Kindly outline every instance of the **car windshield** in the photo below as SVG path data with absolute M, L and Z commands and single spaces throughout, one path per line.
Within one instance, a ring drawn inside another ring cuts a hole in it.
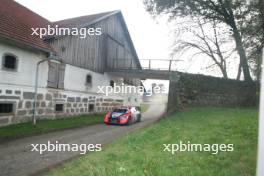
M 116 109 L 112 112 L 122 113 L 126 113 L 127 111 L 127 109 Z

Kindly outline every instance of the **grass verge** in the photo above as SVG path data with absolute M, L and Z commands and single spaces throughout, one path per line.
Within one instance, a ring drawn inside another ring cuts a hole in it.
M 128 135 L 110 144 L 103 147 L 103 151 L 95 153 L 90 153 L 79 158 L 66 163 L 62 166 L 52 170 L 46 175 L 55 176 L 69 176 L 73 175 L 86 176 L 120 176 L 127 175 L 132 176 L 145 175 L 149 176 L 153 175 L 174 176 L 202 176 L 206 175 L 221 176 L 238 176 L 245 175 L 243 176 L 255 175 L 256 161 L 257 135 L 257 109 L 211 108 L 194 108 L 186 112 L 176 113 L 152 126 L 134 133 Z M 171 153 L 163 151 L 163 144 L 174 144 L 179 143 L 180 139 L 182 141 L 201 144 L 234 144 L 234 151 L 230 152 L 220 152 L 214 155 L 209 152 L 178 152 L 173 155 Z
M 21 123 L 19 124 L 15 124 L 3 127 L 0 128 L 0 140 L 4 140 L 9 139 L 25 136 L 36 134 L 44 133 L 57 130 L 65 129 L 82 126 L 94 124 L 99 123 L 103 123 L 104 116 L 102 115 L 80 115 L 82 116 L 77 116 L 66 118 L 57 119 L 51 120 L 39 120 L 36 125 L 33 125 L 32 122 Z

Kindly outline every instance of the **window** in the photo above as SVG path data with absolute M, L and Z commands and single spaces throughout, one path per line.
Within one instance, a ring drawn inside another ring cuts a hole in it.
M 63 108 L 64 110 L 63 106 L 64 108 L 63 104 L 56 104 L 55 107 L 55 111 L 58 112 L 63 112 Z
M 11 54 L 4 54 L 2 62 L 2 66 L 4 69 L 16 71 L 17 67 L 17 61 L 18 63 L 17 58 L 17 57 Z
M 89 104 L 89 112 L 94 112 L 94 104 Z
M 123 84 L 124 82 L 124 84 L 133 85 L 133 79 L 128 78 L 124 78 Z
M 13 113 L 13 109 L 14 105 L 13 103 L 0 103 L 0 116 L 2 114 L 6 114 Z
M 50 62 L 49 65 L 48 82 L 48 87 L 55 88 L 63 89 L 64 87 L 64 82 L 65 68 L 65 64 L 56 63 L 54 62 Z
M 114 87 L 114 81 L 112 80 L 110 80 L 110 86 L 113 87 Z
M 92 76 L 88 74 L 86 77 L 86 83 L 87 85 L 91 85 L 92 83 Z

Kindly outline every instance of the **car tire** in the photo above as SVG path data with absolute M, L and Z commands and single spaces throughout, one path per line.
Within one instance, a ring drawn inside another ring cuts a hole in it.
M 127 124 L 127 125 L 131 125 L 133 122 L 133 120 L 131 116 L 130 116 L 128 121 Z
M 141 115 L 138 115 L 137 120 L 137 122 L 140 122 L 141 120 Z

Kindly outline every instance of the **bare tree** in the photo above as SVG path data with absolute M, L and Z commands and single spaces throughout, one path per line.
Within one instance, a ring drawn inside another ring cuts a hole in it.
M 208 68 L 213 66 L 217 66 L 220 70 L 222 74 L 223 78 L 228 78 L 227 69 L 227 65 L 226 60 L 231 56 L 235 49 L 234 48 L 222 50 L 221 45 L 225 44 L 227 41 L 220 38 L 219 37 L 217 30 L 217 24 L 215 20 L 209 21 L 206 22 L 204 19 L 202 23 L 200 18 L 194 18 L 196 19 L 192 19 L 197 26 L 199 30 L 199 32 L 193 32 L 194 38 L 193 36 L 192 40 L 188 39 L 186 40 L 182 39 L 178 40 L 175 41 L 175 47 L 173 51 L 177 53 L 177 52 L 181 51 L 188 52 L 189 49 L 193 49 L 193 48 L 197 49 L 197 51 L 194 55 L 194 56 L 202 54 L 208 55 L 207 56 L 212 59 L 213 63 L 211 66 L 207 67 Z M 203 26 L 207 24 L 210 23 L 212 28 L 211 29 L 211 34 L 207 34 Z
M 249 69 L 248 59 L 246 54 L 246 50 L 243 42 L 243 38 L 237 22 L 241 19 L 246 21 L 250 21 L 242 14 L 246 12 L 249 16 L 255 13 L 257 17 L 260 10 L 263 9 L 263 6 L 258 8 L 251 8 L 254 6 L 249 6 L 245 1 L 217 0 L 144 0 L 146 8 L 151 14 L 156 15 L 164 14 L 165 13 L 170 15 L 172 19 L 179 16 L 186 17 L 192 15 L 201 17 L 205 19 L 211 20 L 213 19 L 226 24 L 232 29 L 233 33 L 233 37 L 236 45 L 236 49 L 239 56 L 241 67 L 243 71 L 245 81 L 252 82 L 252 80 Z M 263 21 L 263 19 L 257 18 L 258 21 Z M 255 6 L 263 5 L 263 3 L 260 3 Z M 241 14 L 239 9 L 244 10 Z M 262 0 L 258 2 L 263 2 Z

